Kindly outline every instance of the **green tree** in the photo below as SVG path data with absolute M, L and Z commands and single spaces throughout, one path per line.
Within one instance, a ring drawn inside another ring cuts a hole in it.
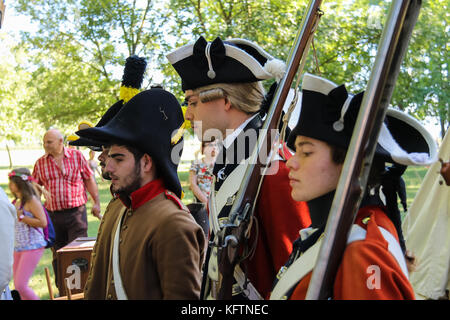
M 23 72 L 30 77 L 24 77 L 28 88 L 26 97 L 21 103 L 28 111 L 27 115 L 39 119 L 43 125 L 74 126 L 80 118 L 95 121 L 117 98 L 119 84 L 125 58 L 133 53 L 147 57 L 149 64 L 146 84 L 152 82 L 158 73 L 164 74 L 163 85 L 181 98 L 180 81 L 173 68 L 169 65 L 165 55 L 174 49 L 189 42 L 193 42 L 201 35 L 211 41 L 217 36 L 224 38 L 238 37 L 253 40 L 274 56 L 282 60 L 286 59 L 302 19 L 308 0 L 242 0 L 167 0 L 163 2 L 120 0 L 18 0 L 14 5 L 16 10 L 30 17 L 38 26 L 37 33 L 23 33 L 20 49 L 30 56 L 15 72 Z M 309 55 L 305 71 L 320 74 L 338 83 L 346 83 L 352 92 L 363 90 L 366 86 L 375 57 L 382 30 L 390 4 L 379 0 L 348 0 L 344 1 L 323 1 L 322 9 L 324 13 L 315 36 L 314 45 Z M 449 127 L 448 88 L 448 3 L 444 0 L 429 0 L 424 3 L 393 95 L 392 104 L 422 119 L 427 116 L 433 117 L 441 126 L 442 134 Z
M 270 0 L 237 2 L 230 0 L 211 1 L 181 0 L 171 0 L 169 10 L 175 18 L 171 33 L 176 37 L 175 46 L 195 41 L 201 34 L 210 41 L 217 36 L 224 38 L 237 37 L 246 38 L 254 41 L 276 57 L 285 60 L 301 22 L 308 0 L 284 1 Z M 338 83 L 344 83 L 354 92 L 364 90 L 369 78 L 390 4 L 384 1 L 374 0 L 349 0 L 345 1 L 324 1 L 321 8 L 324 12 L 315 35 L 313 50 L 311 50 L 304 71 L 320 74 Z M 423 3 L 423 7 L 404 61 L 401 70 L 392 100 L 393 105 L 409 112 L 421 120 L 426 116 L 433 116 L 441 125 L 441 130 L 443 135 L 449 126 L 448 90 L 448 40 L 444 32 L 448 32 L 448 3 L 443 0 L 431 0 Z M 171 81 L 177 81 L 175 72 L 166 65 L 164 71 Z
M 410 112 L 421 120 L 428 116 L 433 118 L 440 128 L 442 138 L 450 125 L 450 110 L 449 103 L 450 99 L 449 80 L 448 76 L 450 63 L 448 34 L 450 30 L 449 23 L 449 2 L 444 0 L 435 0 L 431 1 L 424 1 L 410 44 L 394 94 L 394 100 L 399 107 Z
M 152 59 L 153 51 L 160 45 L 154 39 L 161 37 L 159 21 L 152 0 L 142 1 L 107 0 L 95 1 L 86 0 L 80 1 L 70 0 L 66 1 L 52 0 L 19 0 L 15 5 L 16 10 L 31 17 L 32 21 L 37 23 L 39 30 L 35 33 L 23 33 L 20 46 L 26 49 L 29 55 L 29 62 L 23 69 L 32 70 L 29 84 L 30 92 L 29 97 L 26 101 L 30 116 L 37 117 L 45 127 L 56 125 L 60 127 L 75 126 L 78 121 L 84 119 L 96 122 L 100 116 L 118 97 L 118 89 L 126 57 L 135 54 Z
M 26 143 L 33 142 L 33 135 L 29 133 L 36 133 L 36 126 L 39 121 L 27 119 L 24 115 L 26 111 L 26 107 L 24 103 L 28 94 L 27 82 L 31 79 L 31 75 L 19 67 L 24 63 L 26 56 L 23 49 L 12 50 L 13 43 L 7 41 L 5 34 L 0 36 L 0 42 L 6 48 L 11 48 L 9 54 L 0 55 L 0 140 L 9 143 L 25 142 Z
M 224 0 L 215 1 L 211 0 L 200 1 L 194 0 L 170 0 L 166 9 L 165 17 L 173 17 L 173 22 L 170 26 L 170 31 L 173 41 L 165 43 L 165 53 L 187 43 L 192 43 L 201 36 L 212 42 L 217 35 L 223 39 L 230 38 L 244 38 L 254 41 L 259 44 L 269 53 L 282 60 L 286 60 L 307 3 L 305 0 L 284 1 L 280 0 L 264 0 L 256 1 L 246 0 L 242 1 Z M 172 67 L 168 64 L 167 60 L 163 54 L 159 59 L 162 71 L 167 77 L 165 85 L 180 95 L 179 79 Z

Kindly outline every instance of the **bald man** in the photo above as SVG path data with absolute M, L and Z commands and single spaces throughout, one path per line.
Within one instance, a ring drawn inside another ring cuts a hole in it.
M 86 189 L 95 201 L 92 210 L 92 214 L 100 219 L 100 203 L 97 185 L 94 179 L 94 174 L 83 154 L 78 150 L 64 147 L 64 138 L 60 131 L 53 129 L 46 132 L 43 139 L 43 143 L 45 155 L 38 159 L 34 166 L 33 175 L 38 184 L 42 185 L 47 191 L 49 195 L 46 200 L 45 206 L 52 220 L 55 230 L 55 244 L 53 248 L 53 266 L 56 276 L 56 251 L 79 237 L 87 237 L 87 217 L 86 206 L 87 198 Z

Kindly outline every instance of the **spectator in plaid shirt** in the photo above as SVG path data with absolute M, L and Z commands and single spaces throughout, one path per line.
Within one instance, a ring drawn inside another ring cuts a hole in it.
M 52 220 L 55 230 L 55 244 L 53 248 L 53 266 L 56 276 L 56 251 L 79 237 L 87 237 L 87 214 L 85 205 L 87 201 L 86 188 L 94 200 L 94 204 L 92 210 L 92 214 L 100 219 L 101 215 L 100 203 L 97 185 L 95 181 L 94 175 L 87 161 L 82 153 L 76 149 L 64 148 L 63 136 L 57 129 L 51 129 L 44 134 L 43 144 L 45 151 L 45 155 L 38 159 L 34 166 L 33 175 L 37 182 L 45 188 L 49 197 L 46 198 L 45 206 Z

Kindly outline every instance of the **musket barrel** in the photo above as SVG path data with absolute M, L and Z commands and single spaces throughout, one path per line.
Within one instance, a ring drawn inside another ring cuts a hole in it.
M 287 70 L 286 74 L 282 79 L 274 95 L 274 98 L 271 106 L 267 114 L 267 118 L 271 120 L 274 116 L 274 114 L 277 110 L 276 105 L 284 105 L 293 81 L 298 71 L 298 67 L 302 59 L 305 58 L 308 50 L 308 44 L 312 38 L 304 36 L 312 33 L 317 25 L 319 12 L 322 1 L 317 1 L 311 0 L 308 7 L 308 11 L 306 15 L 306 19 L 302 21 L 302 25 L 298 32 L 292 48 L 287 60 Z M 264 129 L 270 129 L 270 124 L 267 120 L 262 127 Z M 281 114 L 282 107 L 278 113 L 278 119 Z M 278 124 L 277 122 L 275 128 Z
M 388 107 L 403 58 L 405 52 L 420 10 L 421 0 L 394 0 L 391 5 L 390 11 L 380 40 L 379 47 L 373 69 L 361 104 L 360 111 L 355 126 L 329 215 L 323 241 L 307 292 L 306 300 L 328 299 L 331 295 L 335 277 L 346 245 L 348 234 L 363 196 L 379 133 Z

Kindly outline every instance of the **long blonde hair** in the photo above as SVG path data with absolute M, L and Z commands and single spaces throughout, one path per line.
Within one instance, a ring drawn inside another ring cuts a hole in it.
M 258 112 L 265 95 L 265 91 L 260 81 L 247 83 L 222 83 L 214 84 L 198 88 L 194 90 L 194 94 L 199 96 L 201 102 L 207 102 L 223 98 L 230 102 L 232 107 L 248 114 L 252 114 Z

